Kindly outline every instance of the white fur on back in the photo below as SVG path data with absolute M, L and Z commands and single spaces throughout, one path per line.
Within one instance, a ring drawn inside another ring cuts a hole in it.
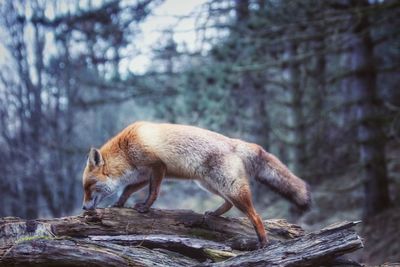
M 230 152 L 231 147 L 229 143 L 231 139 L 213 132 L 195 127 L 180 125 L 168 125 L 147 123 L 140 126 L 138 130 L 139 136 L 144 146 L 157 155 L 167 166 L 168 172 L 188 178 L 200 178 L 203 172 L 202 167 L 202 163 L 206 161 L 212 154 L 224 154 Z

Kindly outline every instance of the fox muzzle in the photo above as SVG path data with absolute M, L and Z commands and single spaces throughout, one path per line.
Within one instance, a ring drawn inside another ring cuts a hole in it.
M 97 196 L 95 197 L 90 200 L 84 202 L 82 208 L 84 210 L 92 210 L 96 208 L 98 201 L 99 197 Z

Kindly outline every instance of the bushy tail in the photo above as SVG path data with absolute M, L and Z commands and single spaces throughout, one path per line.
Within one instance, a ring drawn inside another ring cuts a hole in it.
M 256 179 L 260 182 L 266 185 L 293 203 L 299 208 L 304 211 L 309 209 L 311 205 L 311 195 L 308 184 L 292 173 L 278 158 L 262 149 L 260 154 L 262 162 L 258 171 L 256 174 Z

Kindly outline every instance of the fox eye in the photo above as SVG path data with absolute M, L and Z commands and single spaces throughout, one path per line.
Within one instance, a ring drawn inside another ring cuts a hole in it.
M 96 186 L 95 188 L 94 186 L 94 191 L 97 192 L 102 192 L 102 187 L 100 186 Z

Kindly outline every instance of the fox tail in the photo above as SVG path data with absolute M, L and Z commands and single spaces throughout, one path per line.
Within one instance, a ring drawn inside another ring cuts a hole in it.
M 256 180 L 266 185 L 274 191 L 278 193 L 296 205 L 300 210 L 305 211 L 309 209 L 311 205 L 311 193 L 308 184 L 298 177 L 291 172 L 278 158 L 262 149 L 261 150 L 261 164 L 259 169 L 255 176 Z

